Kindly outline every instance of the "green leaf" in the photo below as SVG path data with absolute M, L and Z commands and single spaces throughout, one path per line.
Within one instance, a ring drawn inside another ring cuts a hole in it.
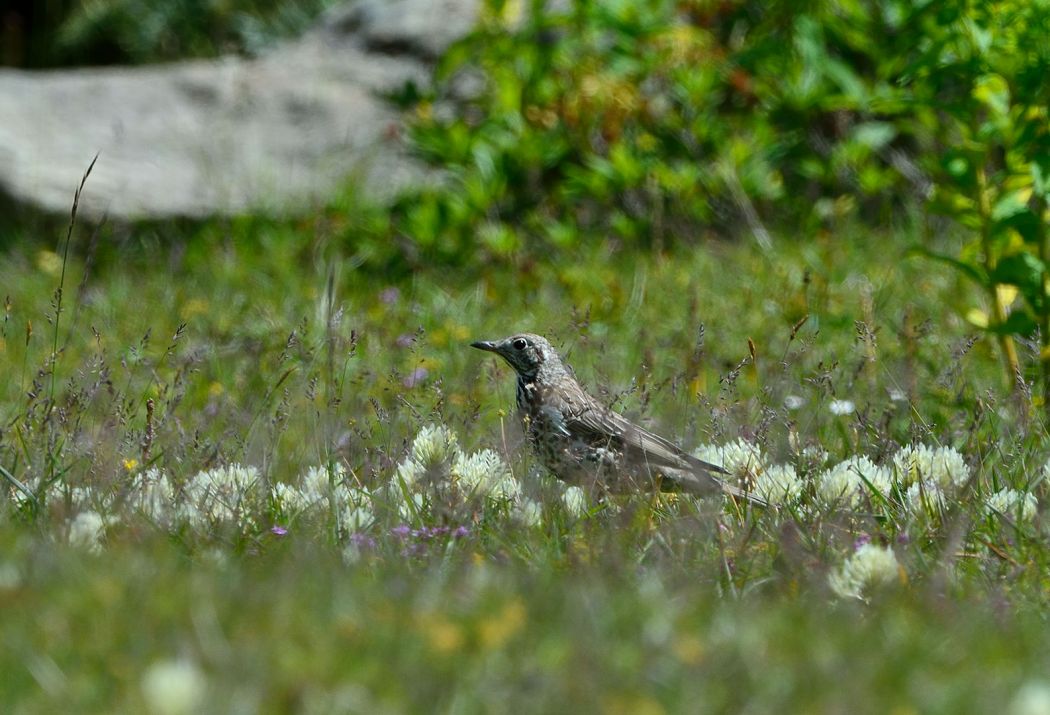
M 1044 304 L 1044 276 L 1046 272 L 1046 266 L 1039 258 L 1030 253 L 1022 251 L 1001 258 L 989 277 L 995 284 L 1007 284 L 1016 286 L 1025 298 L 1037 311 L 1041 312 Z
M 897 130 L 892 124 L 885 122 L 866 122 L 857 125 L 853 131 L 853 139 L 857 142 L 873 150 L 878 150 L 893 140 L 897 134 Z
M 1001 323 L 990 325 L 986 331 L 996 334 L 1014 335 L 1031 336 L 1036 330 L 1038 326 L 1034 318 L 1025 311 L 1017 310 L 1009 314 L 1006 320 Z
M 1022 197 L 1022 191 L 1012 191 L 1003 196 L 995 205 L 992 210 L 991 217 L 994 221 L 1001 221 L 1028 210 L 1027 203 Z

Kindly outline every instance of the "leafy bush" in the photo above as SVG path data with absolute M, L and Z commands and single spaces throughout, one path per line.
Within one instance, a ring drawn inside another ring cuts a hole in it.
M 890 120 L 907 99 L 897 83 L 907 61 L 894 48 L 913 45 L 907 4 L 896 4 L 897 13 L 861 2 L 792 4 L 679 2 L 580 2 L 565 10 L 548 11 L 538 2 L 523 17 L 513 17 L 512 5 L 491 1 L 478 30 L 450 51 L 439 70 L 439 85 L 431 103 L 421 105 L 413 136 L 421 152 L 452 175 L 448 187 L 407 203 L 401 228 L 419 244 L 446 253 L 464 250 L 477 239 L 489 254 L 506 255 L 524 245 L 563 247 L 578 239 L 581 231 L 647 245 L 691 240 L 712 227 L 726 233 L 741 224 L 763 243 L 769 243 L 763 219 L 789 219 L 813 229 L 827 219 L 854 214 L 884 218 L 909 193 L 910 183 L 896 166 L 909 165 L 902 130 Z
M 909 119 L 921 123 L 934 141 L 919 155 L 936 185 L 929 208 L 948 216 L 967 230 L 970 237 L 956 256 L 942 256 L 987 294 L 992 314 L 972 310 L 971 321 L 999 336 L 1009 380 L 1021 377 L 1021 367 L 1010 336 L 1041 337 L 1040 359 L 1045 389 L 1050 394 L 1050 308 L 1047 298 L 1047 202 L 1050 197 L 1050 131 L 1047 106 L 1050 90 L 1045 81 L 1050 71 L 1050 13 L 1045 3 L 999 2 L 992 5 L 945 9 L 922 29 L 929 39 L 910 71 L 916 76 L 910 94 L 915 111 Z
M 281 37 L 292 36 L 305 30 L 326 7 L 334 4 L 334 0 L 309 0 L 292 3 L 279 0 L 82 0 L 78 2 L 53 2 L 42 8 L 30 9 L 24 61 L 34 66 L 96 64 L 134 64 L 176 60 L 188 57 L 213 57 L 225 52 L 256 53 Z

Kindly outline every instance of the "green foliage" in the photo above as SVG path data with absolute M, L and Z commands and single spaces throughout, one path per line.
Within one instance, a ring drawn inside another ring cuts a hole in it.
M 1050 197 L 1050 115 L 1047 104 L 1050 99 L 1050 7 L 1046 3 L 1002 2 L 946 9 L 927 20 L 924 33 L 930 38 L 909 70 L 914 116 L 938 142 L 918 154 L 935 185 L 930 207 L 968 229 L 972 237 L 950 263 L 987 294 L 992 315 L 974 313 L 975 322 L 1000 336 L 1010 380 L 1020 368 L 1010 336 L 1033 337 L 1038 333 L 1042 340 L 1043 379 L 1050 391 L 1050 348 L 1050 303 L 1047 299 L 1047 204 Z
M 446 54 L 434 98 L 421 106 L 413 134 L 418 150 L 450 174 L 446 188 L 406 203 L 398 228 L 423 246 L 464 253 L 477 242 L 487 254 L 502 257 L 524 246 L 540 250 L 570 246 L 595 234 L 645 246 L 692 241 L 712 228 L 731 233 L 738 224 L 763 238 L 763 219 L 792 220 L 810 228 L 857 213 L 884 218 L 908 194 L 908 186 L 890 160 L 896 147 L 907 143 L 906 129 L 893 121 L 907 99 L 900 81 L 917 38 L 911 28 L 911 4 L 875 5 L 859 2 L 772 3 L 574 2 L 568 10 L 549 11 L 538 1 L 519 17 L 520 5 L 490 1 L 478 30 Z
M 333 0 L 308 0 L 293 3 L 280 0 L 82 0 L 58 5 L 62 12 L 51 11 L 38 19 L 50 26 L 50 31 L 40 38 L 47 46 L 28 47 L 29 56 L 39 64 L 135 64 L 174 60 L 192 57 L 213 57 L 225 52 L 256 53 L 271 45 L 279 38 L 293 36 L 305 30 L 325 8 L 333 4 Z

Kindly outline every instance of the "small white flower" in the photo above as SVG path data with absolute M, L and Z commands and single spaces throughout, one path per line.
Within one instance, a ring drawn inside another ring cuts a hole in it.
M 841 568 L 829 576 L 829 583 L 833 591 L 841 597 L 862 599 L 874 589 L 894 583 L 901 577 L 901 569 L 892 549 L 869 543 L 863 545 L 847 558 Z
M 343 484 L 347 473 L 345 466 L 340 463 L 334 463 L 330 469 L 326 466 L 313 466 L 309 468 L 302 478 L 299 488 L 307 500 L 311 502 L 319 502 L 325 500 L 332 494 L 333 488 Z
M 821 466 L 827 463 L 830 458 L 830 452 L 820 447 L 811 445 L 803 448 L 801 455 L 806 462 L 813 465 Z
M 843 416 L 851 414 L 855 412 L 855 404 L 849 400 L 836 400 L 831 401 L 829 405 L 829 409 L 832 414 L 838 416 Z
M 396 494 L 401 492 L 402 487 L 410 489 L 414 488 L 424 475 L 426 471 L 424 467 L 410 457 L 399 463 L 396 470 L 395 479 L 391 486 L 391 490 Z
M 574 517 L 579 517 L 583 515 L 587 512 L 588 506 L 587 496 L 583 489 L 574 485 L 566 487 L 561 496 L 561 498 L 567 512 Z
M 348 505 L 344 510 L 342 516 L 342 526 L 346 532 L 354 532 L 366 529 L 374 523 L 375 519 L 374 515 L 371 510 L 365 508 Z
M 1016 692 L 1010 702 L 1007 711 L 1008 715 L 1050 715 L 1050 681 L 1037 679 L 1026 682 Z
M 305 496 L 302 491 L 296 487 L 286 483 L 281 482 L 273 485 L 272 490 L 273 496 L 279 507 L 286 514 L 295 514 L 308 510 L 315 502 Z
M 909 484 L 918 479 L 929 481 L 944 489 L 961 486 L 969 480 L 971 471 L 960 453 L 951 447 L 931 448 L 925 445 L 908 445 L 900 450 L 893 458 L 901 484 Z
M 92 488 L 85 486 L 78 486 L 72 487 L 60 480 L 51 484 L 46 491 L 45 498 L 46 503 L 56 505 L 68 505 L 74 511 L 80 511 L 88 509 L 104 508 L 107 501 Z
M 946 507 L 945 495 L 942 489 L 935 483 L 923 481 L 917 481 L 908 488 L 905 494 L 905 503 L 908 509 L 916 516 L 935 515 L 943 511 Z
M 101 550 L 101 541 L 104 536 L 105 520 L 95 511 L 82 511 L 71 523 L 69 529 L 69 543 L 74 546 L 96 552 Z
M 415 493 L 410 495 L 411 503 L 405 500 L 402 495 L 398 503 L 398 510 L 400 519 L 406 522 L 415 522 L 417 515 L 426 514 L 426 501 L 425 496 L 421 493 Z
M 721 446 L 709 445 L 700 446 L 693 454 L 700 459 L 721 467 L 735 477 L 751 477 L 765 468 L 765 458 L 759 446 L 741 439 Z
M 902 402 L 907 400 L 907 396 L 905 392 L 899 389 L 895 388 L 891 388 L 888 392 L 889 399 L 893 402 Z
M 468 456 L 459 455 L 452 468 L 452 475 L 462 492 L 467 495 L 485 496 L 497 500 L 512 500 L 521 495 L 521 485 L 511 474 L 509 468 L 499 455 L 494 450 L 486 449 Z
M 770 504 L 785 504 L 793 501 L 801 495 L 803 483 L 798 477 L 794 467 L 785 464 L 771 466 L 758 475 L 755 481 L 755 492 Z
M 128 494 L 125 507 L 137 512 L 159 526 L 169 526 L 176 518 L 176 491 L 167 475 L 154 467 L 135 478 L 136 484 Z
M 459 453 L 458 439 L 455 433 L 443 425 L 427 425 L 418 433 L 411 447 L 411 458 L 425 469 L 431 469 L 450 464 Z
M 542 520 L 542 509 L 539 503 L 529 499 L 525 499 L 514 508 L 513 516 L 516 520 L 528 527 L 534 527 L 539 525 Z
M 186 485 L 184 491 L 187 503 L 183 513 L 198 526 L 205 527 L 224 522 L 236 522 L 242 527 L 251 523 L 250 508 L 255 500 L 255 492 L 260 475 L 255 467 L 233 464 L 197 473 Z
M 162 715 L 185 715 L 196 712 L 203 703 L 206 689 L 206 678 L 197 666 L 186 660 L 167 660 L 152 664 L 143 675 L 141 686 L 144 699 L 147 705 L 147 710 Z
M 987 508 L 994 513 L 1002 514 L 1008 518 L 1023 521 L 1033 521 L 1037 515 L 1038 505 L 1036 498 L 1031 494 L 1008 488 L 1005 488 L 987 498 Z
M 835 465 L 820 475 L 817 482 L 817 492 L 822 501 L 828 504 L 841 502 L 849 506 L 857 506 L 867 492 L 869 484 L 881 494 L 885 495 L 891 487 L 892 475 L 888 468 L 876 465 L 867 457 L 862 455 L 855 455 Z
M 786 409 L 793 411 L 800 409 L 804 406 L 806 401 L 803 397 L 796 395 L 788 395 L 783 399 L 783 404 Z

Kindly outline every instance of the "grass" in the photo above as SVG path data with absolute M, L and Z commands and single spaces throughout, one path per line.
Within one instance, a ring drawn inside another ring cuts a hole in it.
M 10 235 L 0 261 L 7 301 L 0 351 L 0 467 L 35 493 L 36 504 L 10 488 L 0 524 L 3 698 L 16 711 L 500 712 L 822 711 L 1045 712 L 1050 705 L 1045 618 L 1048 550 L 1044 515 L 987 506 L 1006 486 L 1044 500 L 1045 429 L 1030 399 L 1008 393 L 992 342 L 975 334 L 957 277 L 907 254 L 916 234 L 905 226 L 877 233 L 847 225 L 804 241 L 776 235 L 772 251 L 712 239 L 668 253 L 617 250 L 612 243 L 586 245 L 575 253 L 469 273 L 427 265 L 407 275 L 377 272 L 357 260 L 353 243 L 313 227 L 245 219 L 196 227 L 78 230 L 66 261 L 36 236 Z M 781 510 L 741 512 L 710 498 L 584 498 L 581 512 L 523 451 L 514 415 L 510 369 L 467 345 L 526 328 L 549 336 L 594 393 L 691 449 L 743 439 L 797 472 L 801 493 Z M 960 483 L 942 485 L 893 461 L 909 443 L 956 449 L 967 464 Z M 830 466 L 862 454 L 890 472 L 889 485 L 859 484 L 857 500 L 829 499 L 820 486 Z M 857 597 L 842 596 L 829 582 L 867 543 L 894 552 L 895 564 L 858 583 Z M 484 486 L 505 468 L 523 493 L 508 499 L 468 484 L 463 456 L 489 449 L 500 456 L 477 476 Z M 250 468 L 235 490 L 190 498 L 203 482 L 237 464 Z M 304 491 L 309 468 L 318 468 L 314 503 L 299 509 L 277 496 L 279 483 Z M 458 436 L 458 448 L 424 446 L 417 436 L 428 425 L 444 425 Z M 140 499 L 160 474 L 170 489 L 153 512 Z M 353 517 L 345 501 L 367 497 L 368 520 Z M 56 289 L 65 271 L 60 321 Z

